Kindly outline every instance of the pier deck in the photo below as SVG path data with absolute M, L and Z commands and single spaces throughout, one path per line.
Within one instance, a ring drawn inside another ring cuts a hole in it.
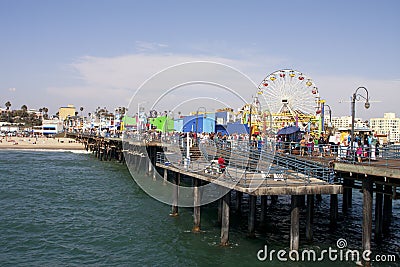
M 193 172 L 193 170 L 186 170 L 172 166 L 168 166 L 162 163 L 157 163 L 156 166 L 162 169 L 166 169 L 178 173 L 228 188 L 251 195 L 259 196 L 266 195 L 300 195 L 323 194 L 342 194 L 342 185 L 330 184 L 319 179 L 305 176 L 301 178 L 293 176 L 289 176 L 276 178 L 272 177 L 267 177 L 263 174 L 259 173 L 254 173 L 246 174 L 243 170 L 239 172 L 235 169 L 230 170 L 229 166 L 224 174 L 209 175 L 205 175 L 204 172 Z M 204 169 L 207 167 L 204 163 Z M 234 176 L 233 176 L 229 173 L 234 173 Z M 305 178 L 307 182 L 304 181 Z
M 173 140 L 169 143 L 152 140 L 109 138 L 76 135 L 75 137 L 85 144 L 85 148 L 91 151 L 101 160 L 115 158 L 128 164 L 134 164 L 136 171 L 144 171 L 155 179 L 157 173 L 164 174 L 164 181 L 168 180 L 168 173 L 172 174 L 170 180 L 177 186 L 182 176 L 193 180 L 194 223 L 193 232 L 200 231 L 200 204 L 201 194 L 199 190 L 201 182 L 212 183 L 230 189 L 226 195 L 219 200 L 219 221 L 221 225 L 221 245 L 227 245 L 229 238 L 229 212 L 231 201 L 231 190 L 236 192 L 235 209 L 240 209 L 243 193 L 249 196 L 249 236 L 254 236 L 256 216 L 257 197 L 261 197 L 261 208 L 260 221 L 265 221 L 266 197 L 271 195 L 271 203 L 278 195 L 291 195 L 291 205 L 290 250 L 299 250 L 299 211 L 303 196 L 307 195 L 306 239 L 312 241 L 312 223 L 314 200 L 315 195 L 330 194 L 330 216 L 331 224 L 336 224 L 338 216 L 338 194 L 342 194 L 342 211 L 344 215 L 352 204 L 352 189 L 363 190 L 363 230 L 362 249 L 371 248 L 373 212 L 372 206 L 375 202 L 375 238 L 380 239 L 384 230 L 389 228 L 391 220 L 393 200 L 398 199 L 400 183 L 400 147 L 387 148 L 377 160 L 365 159 L 362 163 L 349 159 L 338 158 L 332 155 L 324 157 L 307 156 L 303 157 L 289 153 L 268 153 L 269 149 L 250 147 L 249 143 L 235 144 L 225 147 L 227 143 L 201 147 L 201 145 L 188 148 L 182 140 Z M 228 161 L 225 173 L 216 170 L 215 159 L 221 155 Z M 179 189 L 172 191 L 174 201 L 172 205 L 172 215 L 178 215 L 178 207 Z M 373 202 L 374 193 L 377 201 Z

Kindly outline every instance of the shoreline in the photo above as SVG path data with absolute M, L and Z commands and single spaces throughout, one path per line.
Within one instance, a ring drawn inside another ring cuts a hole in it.
M 81 143 L 77 142 L 73 139 L 67 138 L 42 138 L 12 137 L 8 137 L 0 140 L 0 150 L 55 150 L 76 151 L 85 150 L 84 145 Z

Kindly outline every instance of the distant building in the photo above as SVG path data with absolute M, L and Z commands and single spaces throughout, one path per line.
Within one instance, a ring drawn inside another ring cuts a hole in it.
M 58 120 L 43 120 L 43 122 L 41 126 L 34 126 L 33 128 L 33 132 L 36 134 L 50 135 L 54 135 L 63 131 L 63 125 L 62 121 Z
M 381 135 L 387 135 L 387 138 L 388 142 L 400 142 L 400 118 L 396 118 L 396 117 L 395 113 L 384 113 L 384 117 L 382 118 L 371 118 L 370 123 L 371 128 L 376 134 Z
M 337 129 L 346 129 L 351 130 L 352 118 L 351 116 L 343 116 L 341 117 L 332 117 L 332 122 L 331 120 L 332 127 L 334 127 Z M 354 125 L 355 129 L 364 129 L 368 128 L 367 122 L 365 122 L 360 118 L 355 118 L 355 123 Z
M 75 106 L 70 104 L 65 107 L 60 107 L 58 113 L 59 111 L 59 116 L 60 120 L 64 121 L 68 116 L 73 117 L 71 116 L 75 116 L 76 108 L 74 107 Z

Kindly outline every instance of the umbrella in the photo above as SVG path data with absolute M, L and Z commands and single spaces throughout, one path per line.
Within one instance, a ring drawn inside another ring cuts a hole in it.
M 289 135 L 297 132 L 300 131 L 300 128 L 295 126 L 287 126 L 289 127 L 285 127 L 281 129 L 277 132 L 277 135 Z

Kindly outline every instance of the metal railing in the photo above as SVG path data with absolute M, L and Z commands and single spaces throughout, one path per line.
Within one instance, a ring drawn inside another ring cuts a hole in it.
M 301 147 L 299 142 L 269 142 L 262 141 L 262 148 L 271 151 L 276 151 L 278 156 L 282 154 L 301 158 L 300 161 L 309 161 L 317 157 L 323 158 L 316 164 L 323 165 L 327 165 L 329 161 L 339 161 L 351 164 L 364 164 L 378 166 L 383 166 L 391 168 L 400 168 L 400 145 L 392 145 L 375 147 L 369 146 L 363 146 L 358 152 L 356 147 L 352 152 L 350 146 L 328 144 L 318 145 L 310 144 L 305 147 Z M 123 132 L 123 138 L 125 142 L 160 142 L 162 146 L 170 145 L 179 146 L 183 149 L 186 149 L 186 141 L 187 137 L 181 133 L 171 133 L 167 135 L 151 132 L 146 132 L 139 134 L 135 133 Z M 246 140 L 228 140 L 217 142 L 224 146 L 229 146 L 231 150 L 239 151 L 251 146 L 252 141 Z M 194 140 L 190 137 L 190 146 L 198 145 L 205 141 L 200 139 Z M 98 137 L 96 135 L 85 133 L 78 133 L 76 137 Z M 294 163 L 298 166 L 302 165 L 291 159 L 291 161 L 280 158 L 278 164 L 288 162 Z M 308 173 L 308 168 L 304 166 L 304 172 Z M 304 156 L 301 156 L 301 150 L 304 150 Z M 255 143 L 255 148 L 259 145 Z M 117 138 L 109 138 L 112 139 L 119 139 Z M 323 174 L 327 177 L 330 176 Z
M 275 155 L 273 148 L 274 144 L 263 143 L 257 147 L 249 145 L 249 141 L 242 141 L 230 142 L 226 141 L 216 142 L 210 140 L 204 141 L 199 143 L 199 149 L 202 153 L 203 158 L 188 162 L 185 162 L 185 157 L 181 155 L 166 154 L 162 152 L 158 152 L 157 157 L 157 162 L 161 164 L 170 165 L 178 168 L 182 168 L 186 171 L 197 173 L 216 179 L 221 179 L 221 171 L 218 166 L 217 157 L 222 156 L 227 162 L 227 167 L 222 179 L 248 187 L 257 186 L 278 186 L 301 185 L 307 185 L 311 183 L 310 178 L 321 178 L 326 182 L 312 182 L 315 184 L 328 182 L 332 182 L 332 170 L 329 168 L 309 164 L 297 158 L 279 156 Z

